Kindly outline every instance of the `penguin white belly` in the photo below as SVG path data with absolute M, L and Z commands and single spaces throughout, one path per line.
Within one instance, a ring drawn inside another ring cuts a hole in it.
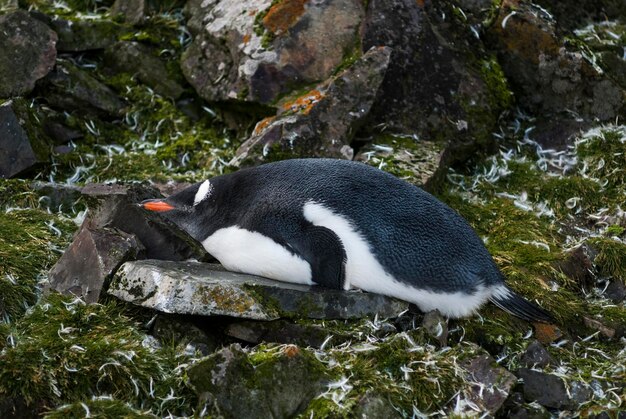
M 461 292 L 449 293 L 438 293 L 423 289 L 412 287 L 397 280 L 384 269 L 370 249 L 369 245 L 362 235 L 354 228 L 352 223 L 349 219 L 314 201 L 309 201 L 304 205 L 303 212 L 304 217 L 314 225 L 325 227 L 331 230 L 340 238 L 346 252 L 347 260 L 345 268 L 345 289 L 356 288 L 397 298 L 414 303 L 424 312 L 436 309 L 450 317 L 463 317 L 471 314 L 487 300 L 494 290 L 490 288 L 481 288 L 474 295 Z
M 230 226 L 216 231 L 202 242 L 203 247 L 222 264 L 227 270 L 257 275 L 286 282 L 310 285 L 313 284 L 310 264 L 301 258 L 293 254 L 271 239 L 257 232 L 250 231 L 236 226 Z

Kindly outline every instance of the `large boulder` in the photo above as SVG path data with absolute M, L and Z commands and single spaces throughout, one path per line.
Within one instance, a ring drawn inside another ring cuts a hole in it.
M 407 303 L 373 293 L 352 292 L 280 282 L 256 276 L 225 271 L 220 265 L 186 262 L 174 262 L 154 260 L 145 260 L 124 263 L 111 283 L 109 293 L 122 300 L 167 313 L 203 315 L 219 315 L 256 320 L 275 320 L 282 316 L 321 319 L 349 319 L 378 315 L 382 317 L 394 317 L 409 307 Z
M 604 75 L 603 71 L 582 51 L 574 44 L 566 42 L 557 35 L 554 21 L 548 13 L 529 2 L 522 0 L 504 0 L 494 22 L 488 31 L 490 43 L 497 51 L 502 66 L 514 89 L 519 103 L 522 107 L 539 115 L 554 115 L 566 110 L 573 112 L 588 120 L 598 119 L 602 121 L 613 120 L 626 111 L 626 95 L 623 89 Z
M 17 99 L 0 104 L 0 178 L 8 178 L 20 175 L 48 160 L 49 150 L 45 137 L 39 128 L 34 112 L 23 99 Z
M 323 157 L 353 159 L 353 151 L 349 143 L 368 114 L 386 70 L 391 52 L 390 48 L 380 47 L 370 50 L 343 72 L 302 95 L 281 105 L 277 116 L 265 119 L 258 123 L 251 137 L 237 150 L 237 154 L 231 164 L 238 165 L 258 164 L 263 162 L 288 158 Z
M 0 98 L 6 98 L 23 95 L 30 93 L 35 86 L 35 82 L 48 74 L 53 67 L 56 59 L 56 50 L 57 34 L 44 24 L 34 19 L 26 11 L 18 10 L 7 14 L 0 16 L 0 60 Z
M 283 94 L 304 86 L 326 80 L 356 48 L 361 21 L 364 14 L 363 2 L 356 0 L 332 0 L 321 2 L 311 2 L 304 0 L 257 0 L 242 2 L 237 0 L 195 2 L 186 9 L 191 14 L 192 28 L 199 31 L 182 58 L 181 66 L 188 81 L 204 99 L 211 101 L 237 100 L 265 104 L 271 103 Z
M 188 372 L 189 380 L 202 402 L 212 405 L 220 417 L 235 418 L 280 418 L 293 417 L 306 408 L 312 399 L 322 393 L 326 379 L 325 366 L 311 354 L 293 345 L 278 348 L 271 354 L 248 355 L 239 345 L 231 345 L 193 365 Z

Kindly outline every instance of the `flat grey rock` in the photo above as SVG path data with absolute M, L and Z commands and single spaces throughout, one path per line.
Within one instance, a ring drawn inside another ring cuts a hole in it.
M 372 316 L 377 314 L 381 317 L 393 317 L 407 309 L 408 303 L 380 295 L 353 291 L 344 291 L 279 282 L 256 276 L 225 271 L 220 265 L 191 262 L 177 262 L 154 260 L 126 262 L 118 271 L 109 288 L 109 294 L 128 302 L 168 313 L 203 315 L 221 315 L 258 320 L 274 320 L 279 318 L 296 316 L 319 319 L 346 319 Z

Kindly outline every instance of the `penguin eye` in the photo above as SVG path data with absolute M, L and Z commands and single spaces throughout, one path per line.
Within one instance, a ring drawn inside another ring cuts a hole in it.
M 202 183 L 198 189 L 194 198 L 193 206 L 197 205 L 201 202 L 207 199 L 211 194 L 213 187 L 209 180 L 207 180 Z

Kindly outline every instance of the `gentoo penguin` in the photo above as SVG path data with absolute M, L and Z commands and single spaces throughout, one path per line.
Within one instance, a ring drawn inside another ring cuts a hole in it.
M 382 171 L 362 163 L 329 159 L 294 159 L 267 164 L 216 177 L 191 186 L 165 199 L 147 200 L 140 204 L 147 210 L 161 212 L 202 244 L 228 270 L 258 275 L 281 281 L 347 290 L 355 288 L 398 298 L 416 304 L 424 313 L 436 309 L 445 315 L 454 318 L 470 315 L 488 300 L 510 313 L 528 321 L 552 322 L 550 314 L 513 292 L 504 282 L 504 278 L 479 237 L 459 214 L 423 190 Z

